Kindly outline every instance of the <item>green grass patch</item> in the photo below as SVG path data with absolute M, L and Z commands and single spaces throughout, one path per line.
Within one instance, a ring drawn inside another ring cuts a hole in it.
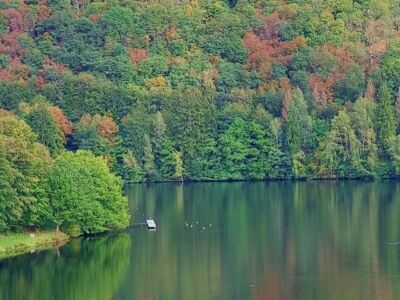
M 66 241 L 70 238 L 67 235 L 61 232 L 56 236 L 55 231 L 41 231 L 30 234 L 32 233 L 27 232 L 4 234 L 0 235 L 0 258 L 2 258 L 36 250 L 42 249 L 53 246 Z

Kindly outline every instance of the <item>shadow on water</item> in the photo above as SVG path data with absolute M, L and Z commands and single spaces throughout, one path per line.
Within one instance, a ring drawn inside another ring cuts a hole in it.
M 145 228 L 130 227 L 125 233 L 75 240 L 58 251 L 52 250 L 0 261 L 0 299 L 293 299 L 400 299 L 400 243 L 400 185 L 396 182 L 365 182 L 359 181 L 319 182 L 264 182 L 164 184 L 142 185 L 128 185 L 126 189 L 133 217 L 132 224 L 140 223 L 152 216 L 157 224 L 157 231 L 151 233 Z

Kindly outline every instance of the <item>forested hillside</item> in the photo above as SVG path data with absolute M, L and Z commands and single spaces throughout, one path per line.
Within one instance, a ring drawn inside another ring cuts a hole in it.
M 326 178 L 392 177 L 400 175 L 400 140 L 399 129 L 400 101 L 400 0 L 232 0 L 228 1 L 182 0 L 157 1 L 113 0 L 1 0 L 0 8 L 0 108 L 12 112 L 29 125 L 38 141 L 26 145 L 36 154 L 43 145 L 49 149 L 49 160 L 58 157 L 65 150 L 88 150 L 106 159 L 110 167 L 127 181 L 259 179 L 321 177 Z M 0 143 L 0 151 L 9 145 Z

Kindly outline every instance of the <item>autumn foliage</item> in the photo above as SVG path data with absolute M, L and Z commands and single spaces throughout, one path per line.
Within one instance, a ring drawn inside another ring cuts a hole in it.
M 51 106 L 50 105 L 49 110 L 52 116 L 56 123 L 59 127 L 65 136 L 71 135 L 72 133 L 73 128 L 72 124 L 65 115 L 64 113 L 59 107 L 55 106 Z
M 397 1 L 286 1 L 154 1 L 104 1 L 6 0 L 0 6 L 0 108 L 7 109 L 26 119 L 54 157 L 64 148 L 75 151 L 83 148 L 103 157 L 128 181 L 192 179 L 244 179 L 326 177 L 389 176 L 400 174 L 399 125 L 395 118 L 400 112 L 400 14 Z M 46 132 L 55 133 L 51 142 Z M 42 106 L 34 108 L 39 98 Z

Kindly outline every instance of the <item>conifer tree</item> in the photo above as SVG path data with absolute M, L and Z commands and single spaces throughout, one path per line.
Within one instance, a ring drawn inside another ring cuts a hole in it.
M 175 174 L 176 166 L 175 150 L 171 141 L 167 135 L 166 130 L 166 126 L 163 118 L 161 113 L 157 112 L 154 118 L 153 125 L 152 143 L 155 165 L 158 179 L 173 179 Z
M 144 136 L 144 150 L 143 163 L 146 179 L 149 181 L 154 181 L 156 176 L 155 164 L 154 160 L 154 156 L 152 147 L 149 136 L 146 133 Z
M 377 110 L 376 119 L 376 125 L 377 131 L 378 141 L 381 147 L 381 154 L 386 155 L 389 148 L 389 139 L 395 135 L 397 126 L 395 110 L 392 97 L 390 93 L 390 90 L 386 83 L 382 83 L 379 93 L 379 102 Z
M 307 103 L 304 98 L 302 91 L 297 87 L 292 94 L 292 98 L 288 108 L 287 119 L 285 126 L 286 140 L 287 146 L 292 153 L 295 153 L 306 148 L 308 142 L 312 131 L 312 119 L 309 114 L 308 111 Z

